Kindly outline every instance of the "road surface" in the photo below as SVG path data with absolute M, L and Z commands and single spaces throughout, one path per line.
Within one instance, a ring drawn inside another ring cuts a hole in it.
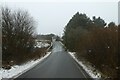
M 19 78 L 90 78 L 86 72 L 80 67 L 68 53 L 64 50 L 63 45 L 59 42 L 57 41 L 53 43 L 53 47 L 52 54 L 47 58 L 39 64 L 30 70 L 18 77 Z

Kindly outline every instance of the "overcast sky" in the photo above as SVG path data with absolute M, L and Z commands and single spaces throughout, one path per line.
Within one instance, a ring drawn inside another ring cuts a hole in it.
M 91 18 L 93 17 L 91 16 L 96 16 L 96 17 L 100 16 L 102 18 L 108 23 L 112 21 L 116 23 L 117 25 L 118 21 L 118 4 L 117 0 L 107 0 L 106 2 L 104 1 L 98 0 L 100 1 L 94 1 L 96 0 L 90 1 L 88 2 L 87 0 L 83 1 L 77 1 L 72 0 L 68 1 L 69 0 L 61 1 L 57 1 L 59 2 L 52 0 L 51 2 L 46 0 L 44 1 L 35 1 L 37 0 L 30 1 L 32 0 L 28 1 L 30 2 L 22 0 L 23 1 L 19 0 L 17 2 L 14 0 L 12 0 L 8 2 L 8 0 L 5 0 L 5 3 L 3 0 L 2 6 L 6 6 L 13 9 L 18 9 L 27 10 L 34 19 L 36 22 L 37 27 L 36 28 L 36 32 L 42 34 L 54 33 L 58 35 L 62 35 L 63 31 L 65 26 L 76 12 L 83 13 L 84 13 Z

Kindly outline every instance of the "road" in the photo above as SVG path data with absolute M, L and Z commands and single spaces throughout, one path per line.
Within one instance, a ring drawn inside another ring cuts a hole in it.
M 53 47 L 52 54 L 47 58 L 36 66 L 30 70 L 18 77 L 19 78 L 87 78 L 85 79 L 90 78 L 86 72 L 81 68 L 69 54 L 64 50 L 63 45 L 59 42 L 57 41 L 53 43 Z

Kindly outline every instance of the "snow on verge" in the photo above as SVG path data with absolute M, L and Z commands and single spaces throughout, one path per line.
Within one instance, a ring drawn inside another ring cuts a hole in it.
M 41 58 L 34 61 L 35 60 L 32 60 L 24 64 L 19 66 L 17 65 L 13 66 L 11 69 L 7 70 L 6 70 L 2 68 L 0 68 L 0 72 L 2 75 L 2 77 L 0 77 L 0 80 L 3 78 L 16 78 L 22 74 L 29 70 L 38 64 L 43 60 L 49 56 L 51 52 L 49 52 L 43 57 L 41 57 Z
M 82 66 L 85 71 L 93 78 L 101 79 L 99 78 L 101 78 L 101 74 L 96 70 L 96 72 L 93 72 L 95 69 L 91 66 L 87 64 L 86 65 L 82 63 L 84 62 L 78 60 L 75 56 L 75 54 L 74 56 L 75 52 L 68 52 L 73 58 L 76 62 L 78 62 L 79 65 Z

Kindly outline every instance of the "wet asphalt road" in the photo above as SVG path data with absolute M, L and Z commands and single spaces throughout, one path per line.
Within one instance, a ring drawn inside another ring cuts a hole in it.
M 59 41 L 58 43 L 57 41 L 53 43 L 53 49 L 51 55 L 43 61 L 33 68 L 20 76 L 17 78 L 90 78 L 86 72 L 80 67 L 68 53 L 64 50 L 63 46 Z

